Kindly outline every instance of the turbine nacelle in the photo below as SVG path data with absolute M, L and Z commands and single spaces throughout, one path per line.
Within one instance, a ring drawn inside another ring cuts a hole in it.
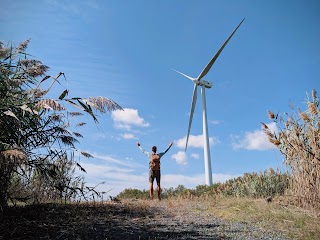
M 187 75 L 174 69 L 171 69 L 174 71 L 193 81 L 194 84 L 198 86 L 205 86 L 206 88 L 210 88 L 212 87 L 212 83 L 203 79 L 202 79 L 198 77 L 199 78 L 194 78 Z
M 194 80 L 194 83 L 198 85 L 199 86 L 205 86 L 207 88 L 211 88 L 212 86 L 212 82 L 201 79 L 199 80 Z

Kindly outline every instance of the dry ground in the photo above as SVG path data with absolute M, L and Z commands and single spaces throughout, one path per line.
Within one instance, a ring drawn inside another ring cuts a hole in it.
M 281 206 L 276 203 L 268 204 L 262 200 L 238 199 L 218 199 L 175 199 L 158 201 L 134 200 L 125 200 L 120 203 L 110 202 L 95 204 L 89 203 L 77 205 L 73 204 L 47 204 L 12 207 L 6 209 L 1 217 L 0 228 L 0 239 L 320 239 L 320 222 L 317 216 L 298 209 Z

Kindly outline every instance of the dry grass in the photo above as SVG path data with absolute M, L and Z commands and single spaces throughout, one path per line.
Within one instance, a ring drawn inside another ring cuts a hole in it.
M 320 239 L 320 212 L 313 211 L 309 211 L 290 205 L 285 204 L 286 200 L 284 197 L 280 198 L 276 198 L 268 204 L 265 199 L 234 198 L 231 197 L 217 197 L 210 203 L 210 209 L 209 211 L 215 215 L 227 220 L 244 222 L 258 225 L 265 229 L 271 229 L 269 230 L 277 229 L 287 233 L 288 236 L 293 239 Z
M 15 239 L 38 239 L 42 238 L 53 239 L 106 239 L 128 239 L 131 233 L 138 234 L 135 236 L 145 236 L 140 239 L 149 236 L 159 236 L 144 224 L 157 219 L 162 219 L 161 225 L 165 228 L 165 223 L 173 219 L 193 216 L 191 224 L 198 222 L 201 216 L 212 216 L 213 219 L 218 217 L 227 221 L 244 223 L 248 226 L 252 225 L 270 232 L 280 231 L 285 233 L 292 239 L 320 239 L 320 216 L 313 212 L 285 204 L 285 198 L 275 198 L 272 202 L 268 203 L 263 199 L 239 198 L 216 196 L 214 197 L 172 198 L 161 201 L 139 200 L 126 199 L 118 203 L 109 202 L 102 204 L 98 203 L 94 204 L 87 203 L 78 205 L 70 204 L 44 204 L 9 208 L 4 214 L 0 227 L 7 231 L 0 233 L 0 237 Z M 172 232 L 177 238 L 180 234 Z M 163 232 L 155 232 L 159 234 L 168 234 Z M 222 223 L 221 228 L 225 227 Z
M 220 195 L 212 197 L 172 198 L 160 201 L 137 200 L 133 203 L 129 200 L 125 200 L 124 204 L 146 211 L 151 206 L 158 206 L 162 207 L 174 215 L 179 215 L 184 214 L 188 211 L 191 211 L 195 213 L 202 213 L 209 214 L 215 217 L 219 217 L 225 220 L 235 222 L 239 222 L 257 226 L 269 231 L 279 231 L 283 232 L 291 239 L 303 240 L 320 239 L 320 210 L 306 210 L 287 203 L 291 200 L 287 197 L 276 197 L 272 199 L 272 202 L 268 202 L 264 199 L 225 197 Z
M 320 110 L 320 101 L 314 89 L 311 94 L 312 98 L 308 97 L 306 100 L 307 108 L 305 111 L 297 110 L 296 111 L 292 105 L 293 114 L 286 114 L 285 118 L 280 117 L 280 118 L 270 111 L 268 112 L 269 118 L 273 120 L 277 125 L 280 133 L 272 133 L 266 124 L 262 124 L 265 132 L 268 137 L 270 142 L 277 146 L 280 151 L 285 157 L 285 162 L 291 174 L 291 179 L 290 186 L 291 194 L 298 198 L 298 205 L 307 208 L 311 207 L 318 208 L 320 207 Z

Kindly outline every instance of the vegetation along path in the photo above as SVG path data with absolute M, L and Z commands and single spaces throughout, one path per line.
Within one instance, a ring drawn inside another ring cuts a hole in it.
M 102 204 L 52 204 L 30 205 L 22 207 L 9 207 L 3 213 L 0 228 L 0 239 L 288 239 L 284 234 L 271 228 L 262 228 L 257 225 L 249 224 L 244 221 L 229 221 L 223 220 L 215 215 L 210 209 L 212 202 L 203 200 L 178 199 L 172 200 L 159 200 L 125 200 L 122 202 L 109 202 Z

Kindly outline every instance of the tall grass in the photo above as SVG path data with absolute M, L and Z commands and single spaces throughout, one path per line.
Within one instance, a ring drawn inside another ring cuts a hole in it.
M 9 43 L 5 45 L 0 40 L 0 210 L 8 205 L 8 200 L 14 203 L 22 199 L 40 202 L 57 199 L 66 200 L 72 199 L 76 196 L 87 199 L 87 193 L 93 197 L 98 194 L 94 188 L 85 186 L 84 181 L 81 177 L 73 175 L 76 167 L 85 172 L 74 154 L 88 158 L 92 157 L 89 153 L 81 152 L 75 145 L 83 136 L 78 132 L 74 132 L 79 126 L 83 126 L 85 122 L 79 122 L 73 117 L 85 115 L 92 117 L 95 123 L 98 123 L 97 114 L 123 109 L 112 100 L 104 97 L 94 97 L 84 98 L 76 96 L 72 97 L 70 91 L 66 89 L 57 95 L 49 91 L 58 83 L 63 87 L 60 81 L 63 76 L 66 81 L 65 73 L 61 72 L 55 77 L 46 74 L 50 68 L 37 59 L 30 59 L 31 55 L 26 53 L 26 49 L 30 40 L 26 40 L 17 47 Z
M 320 207 L 320 130 L 319 99 L 315 90 L 313 90 L 310 97 L 307 95 L 306 103 L 307 107 L 304 112 L 300 109 L 296 110 L 292 105 L 293 114 L 285 113 L 284 117 L 269 111 L 269 118 L 273 120 L 277 125 L 279 130 L 279 134 L 271 132 L 267 125 L 263 124 L 264 130 L 268 137 L 270 142 L 277 146 L 278 148 L 285 157 L 285 163 L 289 170 L 291 176 L 290 181 L 290 189 L 291 193 L 297 200 L 300 206 L 305 207 Z

